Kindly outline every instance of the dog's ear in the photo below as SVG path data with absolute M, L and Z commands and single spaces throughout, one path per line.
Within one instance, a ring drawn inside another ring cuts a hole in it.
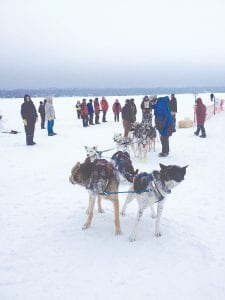
M 166 169 L 166 166 L 160 163 L 159 164 L 161 169 Z
M 120 133 L 119 136 L 122 136 L 122 133 Z
M 185 169 L 189 166 L 187 164 L 186 166 L 181 168 L 185 171 L 187 170 Z
M 92 148 L 95 150 L 97 150 L 98 146 L 99 145 L 96 145 Z

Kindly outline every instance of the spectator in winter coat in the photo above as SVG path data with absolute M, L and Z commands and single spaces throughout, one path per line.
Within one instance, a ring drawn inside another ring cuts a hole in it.
M 215 101 L 215 96 L 212 92 L 210 95 L 211 102 Z
M 173 118 L 173 132 L 177 131 L 176 130 L 176 121 L 177 105 L 177 100 L 175 96 L 175 94 L 171 94 L 171 98 L 169 103 L 170 111 L 171 109 L 171 114 Z
M 93 109 L 92 99 L 90 99 L 87 105 L 88 110 L 89 122 L 90 125 L 94 125 L 93 122 L 94 108 Z
M 131 125 L 133 121 L 132 114 L 132 110 L 131 108 L 129 99 L 127 99 L 125 104 L 122 109 L 122 116 L 124 131 L 124 137 L 127 137 L 129 132 L 131 129 Z
M 114 119 L 115 123 L 117 120 L 119 123 L 119 115 L 121 111 L 121 106 L 118 99 L 116 99 L 114 103 L 112 108 L 114 115 Z
M 142 121 L 149 120 L 151 116 L 152 106 L 151 108 L 151 103 L 148 97 L 149 96 L 145 96 L 143 99 L 142 104 L 141 102 L 142 116 Z
M 40 104 L 38 110 L 39 113 L 41 118 L 41 129 L 45 129 L 45 109 L 44 102 L 40 101 Z
M 26 94 L 24 97 L 24 102 L 21 106 L 21 115 L 23 120 L 26 136 L 26 144 L 29 145 L 33 145 L 37 144 L 33 141 L 35 126 L 35 124 L 36 122 L 38 117 L 36 109 L 29 95 Z
M 46 98 L 45 111 L 45 117 L 47 121 L 47 128 L 48 136 L 53 136 L 57 134 L 53 131 L 55 116 L 55 111 L 54 109 L 52 97 L 48 97 Z
M 95 120 L 95 124 L 100 124 L 99 119 L 100 110 L 100 106 L 98 98 L 95 98 L 94 102 L 94 106 Z
M 107 99 L 106 101 L 105 97 L 102 97 L 101 102 L 100 100 L 101 109 L 103 112 L 102 122 L 107 122 L 106 119 L 106 114 L 108 110 L 109 105 L 108 104 Z
M 162 152 L 158 156 L 163 157 L 168 156 L 169 152 L 169 135 L 170 137 L 173 131 L 173 121 L 169 106 L 169 98 L 170 97 L 166 96 L 165 97 L 161 97 L 157 99 L 155 103 L 153 101 L 152 108 L 154 109 L 155 121 L 155 125 L 160 134 L 160 139 L 162 147 Z
M 197 137 L 199 134 L 201 130 L 201 134 L 200 137 L 202 138 L 206 138 L 206 134 L 204 126 L 206 114 L 206 107 L 203 103 L 201 98 L 197 98 L 196 103 L 195 111 L 196 115 L 197 123 L 197 129 L 194 133 Z
M 137 109 L 135 103 L 134 102 L 134 98 L 131 98 L 130 100 L 130 104 L 132 112 L 132 122 L 133 124 L 136 120 Z
M 75 108 L 76 106 L 77 118 L 80 119 L 81 117 L 81 104 L 79 100 L 78 99 L 76 104 Z
M 86 99 L 83 99 L 81 105 L 81 116 L 83 124 L 83 127 L 87 127 L 88 125 L 88 107 L 87 109 Z

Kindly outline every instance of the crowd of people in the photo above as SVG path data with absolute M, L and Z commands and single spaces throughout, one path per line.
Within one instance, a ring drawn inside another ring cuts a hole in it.
M 142 113 L 142 122 L 147 122 L 152 125 L 153 113 L 154 113 L 155 126 L 159 133 L 162 149 L 158 156 L 164 157 L 168 156 L 170 150 L 169 145 L 169 138 L 176 130 L 177 99 L 176 99 L 175 94 L 171 94 L 170 98 L 167 96 L 163 97 L 151 96 L 145 96 L 140 105 Z M 77 118 L 82 120 L 83 127 L 87 127 L 90 125 L 100 124 L 100 114 L 102 111 L 101 123 L 107 122 L 106 118 L 109 108 L 109 104 L 105 97 L 103 97 L 99 100 L 97 96 L 94 100 L 89 99 L 88 103 L 85 97 L 82 101 L 78 100 L 75 106 Z M 111 107 L 114 115 L 114 121 L 119 123 L 121 117 L 124 130 L 124 137 L 127 137 L 132 128 L 132 126 L 136 121 L 137 109 L 134 98 L 124 100 L 125 104 L 122 106 L 117 98 Z M 33 145 L 37 144 L 33 140 L 34 136 L 35 124 L 37 122 L 38 116 L 35 106 L 29 95 L 24 95 L 24 102 L 21 106 L 21 115 L 23 120 L 26 137 L 26 145 Z M 40 114 L 41 124 L 41 129 L 45 129 L 45 124 L 47 121 L 47 130 L 48 136 L 52 136 L 56 135 L 53 129 L 54 126 L 55 114 L 52 97 L 47 97 L 44 101 L 40 101 L 38 112 Z M 201 97 L 196 100 L 196 108 L 197 130 L 193 133 L 198 136 L 201 131 L 200 137 L 205 138 L 206 136 L 204 125 L 206 113 L 206 107 L 203 103 Z
M 157 96 L 145 96 L 142 101 L 140 107 L 142 111 L 142 122 L 148 121 L 147 122 L 152 125 L 152 111 L 154 111 L 155 121 L 156 127 L 160 134 L 160 139 L 162 146 L 162 150 L 159 155 L 163 157 L 168 156 L 169 152 L 169 138 L 176 129 L 176 124 L 177 102 L 175 94 L 171 94 L 171 99 L 167 96 L 157 98 Z M 87 104 L 87 99 L 83 99 L 81 103 L 78 99 L 76 104 L 77 118 L 82 119 L 83 127 L 86 127 L 90 125 L 99 124 L 99 115 L 102 111 L 102 122 L 107 122 L 106 117 L 107 112 L 110 106 L 104 96 L 101 100 L 99 104 L 98 98 L 94 98 L 94 102 L 91 98 Z M 135 102 L 135 98 L 126 99 L 123 108 L 117 98 L 112 107 L 115 122 L 119 122 L 121 114 L 124 131 L 124 137 L 128 137 L 128 135 L 132 128 L 132 126 L 136 121 L 137 108 Z M 93 115 L 95 115 L 95 124 L 93 121 Z

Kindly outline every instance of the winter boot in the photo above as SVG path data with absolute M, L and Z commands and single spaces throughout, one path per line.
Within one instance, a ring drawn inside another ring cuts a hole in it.
M 197 130 L 193 133 L 197 136 L 198 136 L 200 131 L 200 127 L 201 126 L 197 125 Z

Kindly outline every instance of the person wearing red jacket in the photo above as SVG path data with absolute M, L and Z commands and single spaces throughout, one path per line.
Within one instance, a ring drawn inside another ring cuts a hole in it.
M 114 103 L 112 108 L 114 115 L 114 119 L 115 123 L 117 120 L 119 123 L 119 115 L 121 111 L 121 106 L 118 99 L 116 99 Z
M 88 108 L 86 103 L 86 99 L 83 99 L 81 105 L 81 116 L 83 124 L 83 127 L 87 127 L 88 125 Z
M 206 138 L 206 134 L 204 126 L 206 114 L 206 107 L 203 103 L 201 98 L 197 98 L 196 103 L 195 111 L 196 115 L 197 123 L 197 129 L 194 133 L 197 137 L 199 134 L 201 130 L 201 134 L 200 137 L 202 138 Z
M 101 109 L 103 112 L 102 122 L 107 122 L 106 119 L 106 114 L 108 110 L 109 105 L 108 104 L 107 99 L 106 101 L 105 97 L 102 97 L 101 102 L 100 100 Z

